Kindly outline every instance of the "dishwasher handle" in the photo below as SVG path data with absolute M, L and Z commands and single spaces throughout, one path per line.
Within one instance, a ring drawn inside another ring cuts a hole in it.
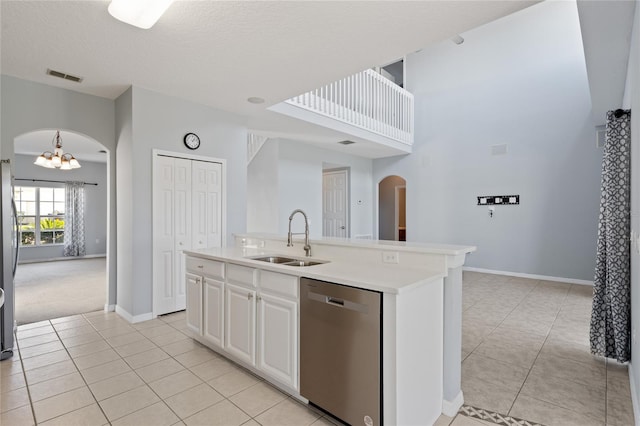
M 323 304 L 361 313 L 362 314 L 367 314 L 370 310 L 368 305 L 352 301 L 334 297 L 326 294 L 317 293 L 312 291 L 308 291 L 307 298 L 309 299 Z
M 329 304 L 337 306 L 344 307 L 345 302 L 344 301 L 344 300 L 336 298 L 330 296 L 326 296 L 326 303 Z

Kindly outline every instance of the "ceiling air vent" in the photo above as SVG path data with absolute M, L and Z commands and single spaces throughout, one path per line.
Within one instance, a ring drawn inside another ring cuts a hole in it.
M 344 145 L 348 145 L 353 144 L 356 142 L 348 140 L 342 140 L 344 141 L 340 141 L 337 143 Z
M 50 69 L 47 69 L 47 74 L 56 77 L 75 82 L 79 83 L 83 81 L 83 78 L 58 71 Z

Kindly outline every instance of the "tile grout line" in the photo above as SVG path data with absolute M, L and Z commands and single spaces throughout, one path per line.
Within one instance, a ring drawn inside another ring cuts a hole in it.
M 25 387 L 27 391 L 29 401 L 30 409 L 33 419 L 33 424 L 37 426 L 37 422 L 32 398 L 29 386 L 27 379 L 22 356 L 22 353 L 20 349 L 20 345 L 19 340 L 17 335 L 17 331 L 14 332 L 15 344 L 18 350 L 18 354 L 22 370 L 23 377 L 25 382 Z M 49 325 L 53 327 L 49 320 Z
M 528 373 L 509 410 L 509 413 L 511 413 L 512 409 L 524 386 L 532 371 L 535 364 L 540 356 L 540 354 L 550 335 L 554 325 L 558 318 L 559 314 L 564 306 L 569 294 L 571 289 L 575 284 L 571 284 L 571 285 L 565 295 L 558 311 L 551 326 L 551 328 L 547 334 L 543 343 L 535 359 L 530 368 Z M 575 410 L 550 402 L 533 397 L 532 398 L 555 406 L 567 410 L 578 413 Z M 606 408 L 605 410 L 605 424 L 606 422 Z M 606 370 L 606 363 L 605 365 L 605 372 Z M 605 376 L 606 378 L 606 371 Z M 606 400 L 605 403 L 606 406 Z

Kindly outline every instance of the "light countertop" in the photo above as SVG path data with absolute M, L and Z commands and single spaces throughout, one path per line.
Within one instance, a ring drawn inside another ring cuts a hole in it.
M 477 248 L 475 246 L 432 243 L 409 242 L 384 240 L 359 239 L 347 238 L 319 237 L 321 238 L 311 238 L 311 245 L 325 245 L 359 247 L 382 250 L 406 251 L 413 252 L 431 254 L 437 254 L 455 256 L 475 252 Z M 258 239 L 285 241 L 287 240 L 286 236 L 274 234 L 246 233 L 248 234 L 235 234 L 235 238 L 245 238 L 254 240 Z
M 418 285 L 442 278 L 447 275 L 441 272 L 420 268 L 403 266 L 391 264 L 377 264 L 311 257 L 305 260 L 324 261 L 330 262 L 312 266 L 300 267 L 274 264 L 249 258 L 264 255 L 279 255 L 304 259 L 303 257 L 261 249 L 249 248 L 228 247 L 226 248 L 214 248 L 198 250 L 184 250 L 186 255 L 207 259 L 228 262 L 270 271 L 332 282 L 360 288 L 394 294 L 398 294 Z M 251 234 L 251 238 L 255 238 L 255 234 Z

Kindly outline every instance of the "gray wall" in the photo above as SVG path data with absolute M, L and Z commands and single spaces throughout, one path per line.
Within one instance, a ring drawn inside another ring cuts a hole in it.
M 109 240 L 107 250 L 107 268 L 109 287 L 108 304 L 115 304 L 116 296 L 116 253 L 115 152 L 114 121 L 114 102 L 110 100 L 2 75 L 1 80 L 2 87 L 0 129 L 0 158 L 14 160 L 14 139 L 23 134 L 42 129 L 54 129 L 67 130 L 82 134 L 102 144 L 108 152 L 109 161 L 107 182 L 109 218 L 108 227 Z
M 106 255 L 107 209 L 107 172 L 105 163 L 81 161 L 82 168 L 68 171 L 53 170 L 40 167 L 33 164 L 35 156 L 15 155 L 14 178 L 20 179 L 71 180 L 98 183 L 97 186 L 85 185 L 85 243 L 87 255 Z M 23 247 L 20 252 L 20 261 L 30 261 L 60 258 L 64 257 L 64 246 L 59 244 L 54 246 L 45 246 Z M 17 186 L 64 187 L 63 183 L 34 182 L 17 180 L 13 183 Z
M 278 205 L 279 182 L 278 177 L 278 151 L 279 145 L 277 141 L 268 140 L 257 153 L 247 168 L 247 231 L 263 233 L 277 233 L 280 219 Z
M 575 2 L 544 2 L 464 34 L 465 43 L 459 46 L 447 40 L 408 56 L 405 62 L 408 88 L 415 95 L 416 115 L 414 154 L 406 157 L 374 161 L 374 179 L 398 173 L 407 179 L 407 226 L 409 240 L 477 245 L 478 251 L 467 258 L 467 266 L 495 270 L 588 280 L 593 280 L 599 199 L 601 151 L 595 147 L 594 124 L 590 116 L 591 106 Z M 499 206 L 491 219 L 486 207 L 476 206 L 476 195 L 521 194 L 520 206 Z M 491 156 L 490 146 L 507 143 L 507 155 Z
M 152 149 L 158 149 L 217 158 L 227 160 L 226 192 L 227 241 L 230 245 L 233 241 L 232 234 L 244 232 L 246 228 L 246 128 L 242 117 L 205 106 L 139 88 L 132 87 L 130 103 L 126 92 L 126 98 L 117 100 L 118 133 L 118 201 L 120 207 L 118 217 L 118 261 L 124 263 L 118 272 L 119 306 L 134 316 L 152 313 Z M 189 131 L 200 135 L 201 147 L 195 152 L 185 148 L 182 137 Z M 120 294 L 131 295 L 131 307 L 128 300 L 121 299 Z M 122 208 L 121 202 L 130 204 Z
M 387 176 L 378 184 L 378 196 L 379 202 L 378 219 L 378 238 L 382 240 L 396 240 L 395 217 L 395 190 L 396 186 L 404 186 L 406 183 L 404 179 L 398 176 Z
M 248 203 L 251 209 L 263 211 L 262 203 L 271 201 L 276 204 L 276 211 L 272 206 L 266 207 L 267 216 L 258 220 L 253 216 L 258 212 L 249 213 L 248 231 L 253 232 L 268 232 L 286 235 L 288 228 L 288 218 L 292 211 L 299 208 L 305 211 L 309 218 L 310 234 L 314 239 L 322 236 L 322 196 L 323 170 L 326 164 L 331 164 L 331 168 L 342 167 L 349 167 L 350 203 L 350 235 L 373 234 L 372 199 L 372 160 L 284 139 L 269 139 L 249 166 L 248 171 L 251 186 L 248 191 L 249 196 Z M 296 215 L 292 223 L 292 232 L 304 232 L 304 222 L 301 215 Z M 275 181 L 278 188 L 272 187 Z M 276 170 L 277 177 L 273 176 Z
M 625 92 L 624 108 L 632 109 L 631 123 L 632 153 L 631 169 L 632 173 L 631 204 L 632 204 L 631 229 L 637 234 L 640 230 L 640 180 L 640 117 L 638 113 L 640 109 L 640 7 L 636 4 L 632 39 L 628 69 L 628 77 Z M 630 379 L 636 385 L 631 389 L 637 391 L 632 397 L 634 401 L 634 407 L 640 407 L 640 401 L 638 393 L 640 382 L 640 343 L 636 338 L 638 329 L 640 325 L 640 255 L 638 245 L 632 244 L 631 264 L 632 330 L 632 346 L 631 351 L 632 355 L 630 375 Z M 640 413 L 635 412 L 637 420 Z
M 117 220 L 118 226 L 117 231 L 118 235 L 117 246 L 118 265 L 117 276 L 117 305 L 129 313 L 133 312 L 133 288 L 131 284 L 134 268 L 134 248 L 130 238 L 133 233 L 133 204 L 134 200 L 133 183 L 133 175 L 135 160 L 133 156 L 133 121 L 132 98 L 133 89 L 131 87 L 115 100 L 115 122 L 117 146 L 116 151 L 116 181 L 118 189 L 117 194 Z

